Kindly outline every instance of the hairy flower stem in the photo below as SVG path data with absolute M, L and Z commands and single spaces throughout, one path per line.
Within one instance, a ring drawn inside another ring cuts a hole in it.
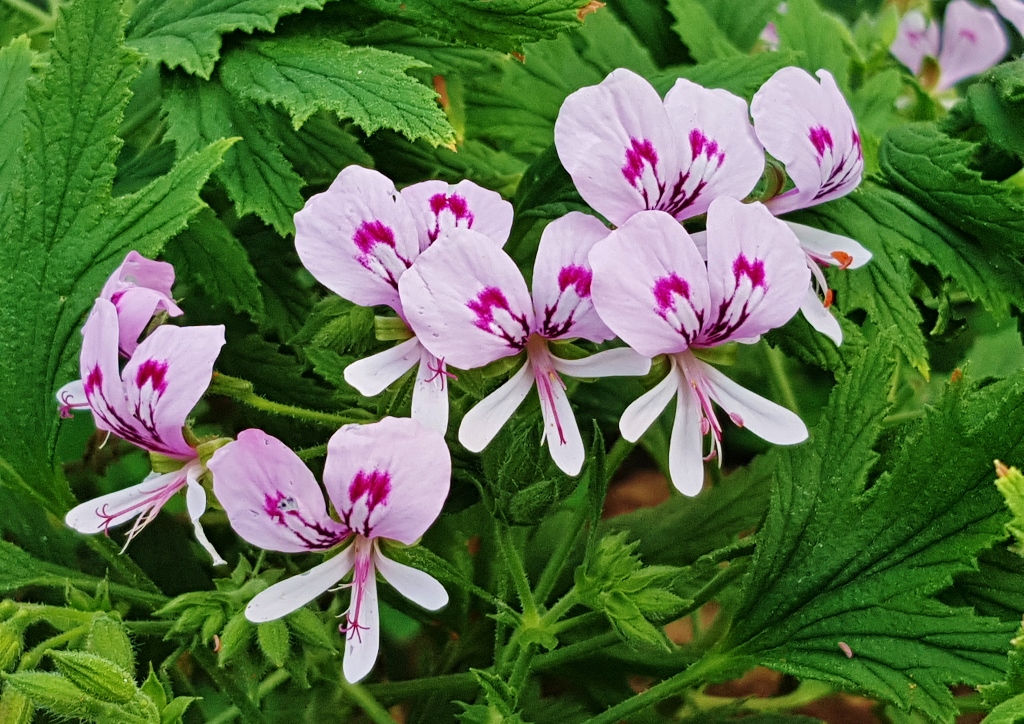
M 712 654 L 704 657 L 683 671 L 630 698 L 623 701 L 600 714 L 585 721 L 584 724 L 615 724 L 668 698 L 677 695 L 686 689 L 702 683 L 718 670 L 728 667 L 732 662 L 732 658 L 727 654 Z
M 80 638 L 88 635 L 91 629 L 91 624 L 84 624 L 45 640 L 23 655 L 18 667 L 18 671 L 28 671 L 34 669 L 40 662 L 46 653 Z
M 362 686 L 358 684 L 349 683 L 344 677 L 339 677 L 341 687 L 345 693 L 367 716 L 375 724 L 397 724 L 395 720 L 383 706 Z
M 289 671 L 285 669 L 279 669 L 270 673 L 258 686 L 256 695 L 257 701 L 261 701 L 263 697 L 270 693 L 279 686 L 288 681 L 291 675 Z M 228 724 L 238 719 L 241 715 L 241 710 L 236 706 L 231 706 L 220 714 L 209 720 L 207 724 Z
M 273 414 L 298 419 L 333 428 L 352 423 L 363 423 L 372 421 L 372 417 L 367 413 L 360 415 L 339 415 L 271 401 L 256 394 L 250 382 L 218 373 L 213 378 L 208 393 L 224 395 L 256 409 Z
M 713 696 L 699 692 L 695 692 L 688 696 L 690 704 L 697 711 L 688 711 L 688 715 L 695 716 L 712 709 L 727 706 L 738 706 L 740 710 L 763 711 L 785 711 L 804 706 L 835 692 L 835 687 L 822 682 L 809 680 L 800 683 L 796 689 L 788 694 L 766 698 L 752 697 L 731 697 Z
M 785 369 L 785 356 L 781 351 L 762 340 L 761 345 L 772 374 L 772 378 L 782 398 L 782 404 L 798 415 L 800 414 L 798 403 L 788 375 Z
M 266 724 L 266 719 L 260 711 L 258 706 L 248 695 L 240 684 L 229 674 L 228 670 L 220 667 L 214 654 L 204 646 L 198 646 L 191 649 L 191 653 L 193 658 L 239 711 L 240 716 L 248 723 L 257 724 Z

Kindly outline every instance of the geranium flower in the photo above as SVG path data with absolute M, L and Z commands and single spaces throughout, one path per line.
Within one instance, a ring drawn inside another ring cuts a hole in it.
M 749 391 L 695 356 L 693 351 L 734 341 L 752 342 L 765 332 L 785 324 L 795 313 L 805 295 L 810 276 L 796 236 L 760 203 L 746 205 L 733 199 L 719 198 L 712 203 L 707 218 L 707 265 L 690 236 L 671 216 L 657 211 L 639 213 L 595 246 L 591 253 L 594 304 L 602 320 L 638 353 L 650 357 L 666 353 L 672 365 L 667 377 L 629 406 L 620 419 L 620 429 L 626 440 L 637 441 L 675 395 L 677 402 L 669 452 L 670 477 L 677 488 L 686 495 L 698 494 L 704 481 L 702 460 L 721 453 L 721 428 L 710 403 L 716 402 L 734 422 L 772 443 L 794 444 L 807 438 L 807 429 L 794 413 Z M 710 431 L 714 442 L 710 456 L 702 453 L 702 436 Z
M 940 39 L 939 26 L 918 10 L 909 11 L 901 21 L 896 38 L 890 47 L 890 52 L 916 75 L 921 76 L 922 86 L 941 92 L 949 89 L 962 80 L 981 73 L 997 64 L 1008 53 L 1009 41 L 996 13 L 989 9 L 980 8 L 965 0 L 954 0 L 947 5 Z M 939 73 L 928 72 L 925 58 L 932 58 L 937 64 Z
M 555 144 L 560 160 L 588 204 L 618 227 L 639 210 L 659 209 L 681 220 L 705 213 L 713 199 L 722 196 L 745 198 L 761 177 L 765 157 L 750 125 L 746 101 L 723 90 L 705 88 L 680 78 L 662 101 L 655 89 L 642 77 L 626 69 L 616 69 L 597 85 L 583 88 L 566 97 L 555 124 Z
M 108 300 L 114 304 L 117 314 L 119 328 L 118 347 L 121 355 L 126 358 L 131 356 L 138 345 L 139 338 L 157 313 L 163 312 L 172 317 L 183 313 L 170 296 L 175 276 L 173 266 L 167 263 L 149 260 L 132 250 L 105 283 L 99 298 Z M 61 417 L 69 417 L 73 409 L 83 409 L 87 407 L 82 380 L 75 380 L 62 387 L 57 393 Z
M 1024 1 L 1020 0 L 992 0 L 993 4 L 1001 15 L 1014 26 L 1018 33 L 1024 35 Z
M 751 103 L 751 112 L 757 137 L 771 155 L 783 163 L 795 187 L 766 201 L 764 206 L 777 215 L 827 202 L 847 194 L 860 184 L 864 166 L 860 139 L 853 115 L 832 75 L 826 69 L 817 72 L 820 83 L 804 70 L 788 66 L 776 72 L 755 94 Z M 844 269 L 857 268 L 868 262 L 873 255 L 859 243 L 847 237 L 792 222 L 786 222 L 799 239 L 818 288 L 825 299 L 824 304 L 813 285 L 809 284 L 801 309 L 808 322 L 839 345 L 842 341 L 841 327 L 829 311 L 832 297 L 819 265 L 833 265 Z
M 481 367 L 502 358 L 526 352 L 526 362 L 509 380 L 465 415 L 459 430 L 459 441 L 468 449 L 478 453 L 491 441 L 536 384 L 545 425 L 544 439 L 557 466 L 572 476 L 580 472 L 586 454 L 561 375 L 592 377 L 647 374 L 650 363 L 629 349 L 609 349 L 583 359 L 569 360 L 553 355 L 548 343 L 552 341 L 581 337 L 599 343 L 615 336 L 594 313 L 591 297 L 591 272 L 587 257 L 592 246 L 609 233 L 599 220 L 576 211 L 549 224 L 543 232 L 535 261 L 532 299 L 518 266 L 497 245 L 485 243 L 481 235 L 469 230 L 455 230 L 422 254 L 410 271 L 402 277 L 399 287 L 408 322 L 426 348 L 455 367 L 466 369 Z
M 452 187 L 441 181 L 429 181 L 407 187 L 400 194 L 391 181 L 378 172 L 357 166 L 345 167 L 327 191 L 313 196 L 295 216 L 296 248 L 303 264 L 319 282 L 344 298 L 363 306 L 388 305 L 405 321 L 405 314 L 398 292 L 398 281 L 417 257 L 448 229 L 474 229 L 498 248 L 506 242 L 512 223 L 512 207 L 497 194 L 466 180 Z M 445 360 L 434 357 L 413 337 L 390 349 L 350 364 L 344 371 L 345 380 L 365 396 L 376 396 L 410 369 L 419 364 L 412 402 L 412 417 L 443 434 L 447 430 L 448 406 Z
M 442 435 L 410 419 L 385 418 L 379 422 L 365 425 L 345 425 L 330 438 L 323 478 L 327 493 L 339 520 L 331 519 L 315 478 L 299 457 L 280 441 L 255 428 L 241 432 L 237 439 L 216 451 L 208 464 L 214 476 L 214 490 L 234 529 L 244 540 L 265 549 L 291 553 L 331 550 L 352 541 L 335 556 L 300 575 L 275 584 L 252 599 L 245 610 L 246 618 L 257 623 L 278 619 L 313 600 L 353 571 L 351 600 L 342 631 L 347 633 L 343 667 L 346 679 L 354 683 L 369 674 L 380 648 L 376 572 L 402 595 L 430 611 L 446 606 L 449 597 L 439 582 L 426 573 L 386 558 L 379 546 L 382 539 L 413 546 L 439 515 L 450 487 L 451 459 Z
M 195 447 L 185 439 L 183 432 L 187 417 L 210 384 L 214 362 L 224 342 L 223 325 L 186 327 L 161 326 L 138 345 L 121 372 L 117 350 L 120 327 L 114 302 L 99 298 L 83 328 L 83 341 L 80 363 L 84 395 L 97 426 L 157 456 L 161 467 L 140 484 L 80 504 L 66 515 L 66 524 L 84 534 L 95 534 L 134 520 L 126 546 L 155 516 L 173 495 L 185 487 L 187 508 L 198 540 L 218 565 L 224 562 L 209 542 L 198 520 L 206 508 L 206 494 L 198 478 L 206 471 Z

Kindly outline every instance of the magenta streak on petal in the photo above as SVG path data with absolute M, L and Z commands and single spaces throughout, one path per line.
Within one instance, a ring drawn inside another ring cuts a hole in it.
M 826 150 L 833 151 L 834 146 L 832 137 L 828 129 L 823 126 L 818 126 L 810 129 L 809 134 L 810 139 L 819 157 L 819 165 L 824 155 Z
M 350 484 L 348 494 L 350 505 L 348 509 L 339 509 L 338 513 L 344 525 L 352 531 L 357 531 L 365 537 L 371 537 L 372 530 L 371 518 L 375 510 L 382 506 L 386 507 L 392 487 L 390 473 L 375 469 L 371 471 L 360 470 Z
M 116 519 L 131 514 L 137 515 L 136 520 L 129 532 L 122 551 L 122 554 L 129 544 L 157 515 L 170 498 L 187 484 L 187 471 L 182 468 L 180 476 L 175 478 L 172 482 L 153 491 L 148 497 L 125 508 L 109 511 L 106 504 L 95 511 L 97 516 L 104 520 L 104 534 L 109 536 L 109 529 Z
M 87 375 L 84 385 L 84 390 L 88 405 L 95 415 L 103 421 L 114 434 L 131 443 L 148 451 L 164 454 L 176 459 L 183 459 L 182 452 L 167 445 L 154 424 L 155 401 L 150 400 L 144 420 L 141 398 L 134 412 L 136 420 L 144 429 L 146 434 L 142 433 L 119 413 L 116 407 L 108 400 L 102 387 L 103 374 L 97 365 Z
M 818 155 L 818 163 L 824 172 L 827 168 L 827 176 L 816 193 L 814 199 L 819 199 L 846 185 L 859 172 L 859 163 L 862 158 L 861 140 L 855 129 L 852 131 L 850 148 L 837 160 L 834 156 L 835 149 L 831 134 L 822 125 L 809 130 L 809 137 Z
M 968 29 L 963 29 L 959 31 L 959 37 L 967 39 L 970 43 L 975 44 L 977 43 L 977 35 L 972 31 Z
M 530 331 L 525 314 L 515 315 L 511 310 L 507 299 L 501 290 L 496 287 L 486 287 L 478 293 L 477 298 L 467 302 L 466 306 L 478 316 L 474 324 L 478 328 L 505 340 L 509 347 L 517 351 L 525 347 Z
M 136 375 L 136 385 L 141 389 L 148 381 L 158 396 L 162 396 L 167 388 L 166 375 L 168 366 L 166 361 L 162 361 L 153 359 L 148 359 L 140 365 Z
M 717 318 L 702 329 L 695 346 L 714 346 L 730 339 L 733 334 L 749 317 L 752 300 L 760 301 L 768 290 L 763 261 L 759 259 L 749 260 L 742 252 L 734 261 L 732 268 L 735 284 L 735 288 L 732 295 L 722 300 L 719 306 Z M 760 289 L 760 294 L 755 294 Z
M 559 295 L 554 304 L 545 306 L 544 318 L 539 331 L 544 337 L 553 338 L 566 334 L 575 322 L 575 314 L 582 301 L 591 297 L 592 272 L 584 266 L 571 264 L 559 270 L 558 279 Z
M 666 195 L 664 194 L 655 208 L 677 216 L 695 203 L 697 199 L 710 180 L 724 163 L 726 155 L 717 142 L 710 138 L 699 129 L 695 128 L 689 133 L 689 141 L 691 152 L 691 166 L 679 175 L 670 192 Z
M 652 291 L 656 306 L 654 310 L 659 316 L 667 322 L 690 344 L 692 339 L 692 332 L 679 317 L 678 299 L 682 298 L 686 301 L 699 329 L 703 319 L 703 312 L 694 308 L 690 299 L 690 288 L 688 283 L 673 271 L 669 276 L 659 278 L 655 282 Z
M 566 440 L 563 428 L 554 398 L 554 385 L 558 385 L 563 391 L 566 387 L 564 382 L 553 366 L 546 340 L 539 336 L 533 336 L 528 347 L 528 352 L 534 372 L 535 381 L 542 406 L 554 421 L 559 437 L 559 445 L 566 445 Z
M 355 557 L 352 586 L 352 599 L 349 610 L 346 614 L 344 623 L 339 626 L 339 631 L 346 634 L 347 639 L 351 639 L 354 635 L 361 642 L 361 631 L 370 628 L 360 623 L 361 611 L 367 582 L 369 578 L 375 574 L 371 553 L 372 549 L 366 540 L 358 535 L 355 544 Z
M 690 385 L 696 395 L 701 411 L 701 434 L 704 435 L 710 432 L 712 436 L 712 447 L 704 459 L 710 461 L 717 453 L 720 465 L 722 460 L 721 448 L 722 428 L 714 411 L 709 393 L 710 385 L 695 359 L 692 363 L 692 356 L 687 359 L 682 356 L 678 357 L 686 384 Z M 687 351 L 684 355 L 691 355 Z
M 431 243 L 437 239 L 443 229 L 442 222 L 442 216 L 447 209 L 453 219 L 452 227 L 463 228 L 472 228 L 475 218 L 465 198 L 457 194 L 435 194 L 429 200 L 431 211 L 435 216 L 434 228 L 428 231 L 428 237 Z
M 264 498 L 264 512 L 277 524 L 286 528 L 293 534 L 310 550 L 325 550 L 331 548 L 348 536 L 347 530 L 340 533 L 326 529 L 316 521 L 308 521 L 298 509 L 294 498 L 286 495 L 281 491 L 276 491 L 272 494 L 266 494 Z
M 398 254 L 393 230 L 378 220 L 363 222 L 356 231 L 352 240 L 360 253 L 356 258 L 361 265 L 397 290 L 399 276 L 411 265 L 410 261 Z

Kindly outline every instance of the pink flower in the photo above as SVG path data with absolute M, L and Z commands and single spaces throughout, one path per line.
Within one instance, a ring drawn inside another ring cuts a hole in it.
M 712 200 L 721 196 L 744 198 L 759 181 L 764 165 L 764 155 L 749 122 L 746 102 L 724 90 L 710 90 L 680 78 L 663 100 L 647 81 L 627 69 L 617 69 L 598 85 L 582 88 L 565 99 L 555 124 L 555 144 L 562 163 L 587 203 L 618 227 L 639 210 L 658 209 L 682 220 L 705 213 Z
M 696 495 L 703 485 L 703 461 L 716 453 L 721 457 L 721 428 L 710 403 L 716 402 L 735 423 L 776 444 L 794 444 L 807 438 L 807 429 L 795 414 L 745 389 L 694 355 L 693 350 L 718 346 L 731 341 L 752 342 L 765 332 L 785 324 L 796 312 L 809 284 L 809 273 L 797 238 L 760 203 L 746 205 L 728 197 L 713 201 L 707 220 L 707 265 L 688 233 L 669 215 L 656 211 L 637 214 L 593 248 L 590 257 L 593 268 L 593 301 L 602 320 L 629 345 L 644 356 L 668 355 L 672 365 L 667 377 L 628 407 L 619 421 L 625 439 L 635 442 L 657 418 L 674 395 L 678 399 L 669 452 L 670 477 L 683 494 Z M 707 458 L 702 453 L 702 436 L 711 431 L 714 448 Z
M 318 281 L 345 299 L 364 306 L 389 305 L 404 321 L 405 315 L 398 292 L 398 282 L 416 258 L 440 236 L 453 229 L 473 229 L 499 248 L 507 239 L 512 223 L 512 207 L 497 194 L 465 180 L 452 187 L 441 181 L 429 181 L 409 186 L 399 193 L 391 181 L 378 172 L 357 166 L 348 166 L 339 175 L 327 191 L 312 197 L 295 217 L 297 250 L 302 262 Z M 445 360 L 434 357 L 414 337 L 386 351 L 350 364 L 344 371 L 345 380 L 363 395 L 376 396 L 410 369 L 419 364 L 412 402 L 412 417 L 443 434 L 447 430 L 448 406 Z
M 1001 15 L 1009 22 L 1013 25 L 1020 34 L 1024 35 L 1024 1 L 1020 0 L 992 0 L 993 4 Z
M 495 244 L 487 244 L 477 232 L 456 230 L 424 252 L 398 285 L 408 322 L 426 349 L 459 369 L 477 368 L 501 358 L 526 353 L 526 362 L 507 382 L 466 414 L 459 429 L 459 441 L 474 453 L 486 447 L 536 384 L 545 425 L 544 438 L 557 465 L 570 476 L 580 472 L 586 454 L 561 376 L 594 377 L 647 374 L 649 362 L 628 349 L 609 349 L 584 359 L 566 360 L 552 354 L 548 342 L 580 337 L 599 343 L 615 336 L 595 314 L 591 297 L 591 269 L 587 260 L 590 249 L 609 232 L 596 218 L 575 212 L 548 224 L 543 233 L 534 266 L 532 299 L 517 264 Z
M 804 70 L 788 66 L 776 72 L 756 93 L 750 106 L 757 137 L 771 155 L 783 163 L 795 187 L 766 201 L 764 206 L 777 215 L 827 202 L 848 194 L 860 183 L 864 166 L 860 139 L 853 115 L 832 75 L 826 69 L 817 72 L 820 83 Z M 847 268 L 857 268 L 868 262 L 873 255 L 859 243 L 846 237 L 792 222 L 786 222 L 801 243 L 817 286 L 827 301 L 823 304 L 813 285 L 809 284 L 800 310 L 814 328 L 830 337 L 837 345 L 842 343 L 841 327 L 828 310 L 831 295 L 819 266 L 832 265 Z
M 119 328 L 118 343 L 120 354 L 124 357 L 130 357 L 138 345 L 139 338 L 156 314 L 162 311 L 169 316 L 178 316 L 183 313 L 170 296 L 174 280 L 174 269 L 170 264 L 146 259 L 135 251 L 131 251 L 115 272 L 109 277 L 102 290 L 99 298 L 111 301 L 116 308 Z M 88 407 L 81 380 L 75 380 L 62 387 L 57 394 L 61 417 L 69 417 L 72 410 Z
M 440 583 L 426 573 L 388 559 L 379 548 L 381 538 L 413 546 L 440 514 L 450 486 L 451 459 L 442 435 L 409 419 L 385 418 L 376 424 L 344 426 L 330 438 L 323 482 L 338 520 L 331 518 L 316 479 L 296 454 L 278 440 L 255 428 L 241 432 L 237 440 L 217 450 L 208 464 L 214 476 L 214 489 L 234 528 L 243 539 L 261 548 L 289 553 L 332 550 L 352 541 L 335 556 L 304 573 L 271 586 L 251 600 L 245 611 L 248 620 L 259 623 L 280 618 L 308 603 L 353 571 L 351 601 L 342 630 L 347 634 L 343 668 L 346 679 L 354 683 L 369 674 L 380 648 L 376 572 L 405 597 L 431 611 L 445 606 L 449 598 Z
M 136 520 L 128 536 L 128 543 L 156 516 L 160 509 L 179 490 L 187 488 L 187 504 L 197 538 L 218 564 L 223 562 L 207 539 L 198 521 L 206 506 L 206 493 L 197 480 L 205 472 L 196 450 L 184 439 L 183 430 L 188 416 L 209 385 L 214 361 L 224 343 L 224 326 L 177 327 L 161 326 L 138 345 L 121 371 L 118 357 L 119 317 L 114 303 L 100 297 L 83 329 L 83 343 L 80 361 L 84 397 L 93 414 L 97 428 L 112 433 L 149 452 L 163 457 L 172 471 L 152 475 L 139 484 L 81 504 L 66 514 L 66 524 L 83 534 L 106 533 L 110 527 Z
M 901 20 L 896 39 L 889 48 L 892 54 L 918 76 L 925 68 L 925 59 L 931 57 L 937 61 L 940 72 L 938 78 L 927 80 L 925 84 L 940 92 L 949 89 L 962 80 L 981 73 L 997 64 L 1008 53 L 1009 41 L 996 13 L 991 10 L 980 8 L 965 0 L 954 0 L 947 5 L 941 37 L 937 25 L 917 10 L 909 11 Z M 1019 3 L 999 2 L 996 6 L 1015 24 L 1020 18 Z

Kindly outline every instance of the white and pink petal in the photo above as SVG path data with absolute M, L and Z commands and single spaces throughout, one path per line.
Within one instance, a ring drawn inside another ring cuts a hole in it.
M 489 444 L 511 417 L 526 398 L 535 383 L 532 363 L 528 358 L 524 365 L 508 380 L 497 389 L 478 403 L 463 417 L 458 434 L 459 442 L 471 452 L 480 452 Z
M 292 553 L 327 550 L 337 545 L 351 534 L 348 527 L 330 519 L 322 492 L 312 473 L 293 451 L 276 438 L 256 429 L 248 429 L 239 434 L 237 440 L 218 449 L 207 464 L 213 475 L 213 489 L 233 528 L 243 539 L 261 548 Z
M 940 31 L 938 25 L 923 14 L 920 10 L 914 9 L 906 13 L 901 20 L 897 31 L 897 35 L 890 47 L 890 51 L 898 60 L 909 68 L 915 75 L 920 74 L 926 57 L 938 58 L 940 47 Z
M 378 572 L 398 593 L 424 609 L 431 611 L 437 610 L 448 604 L 449 597 L 445 589 L 435 578 L 424 572 L 387 558 L 376 546 L 373 551 L 373 560 Z
M 1009 48 L 1009 39 L 996 13 L 989 9 L 978 7 L 967 0 L 954 0 L 947 5 L 942 34 L 942 44 L 938 59 L 941 73 L 935 90 L 941 91 L 951 88 L 960 81 L 988 70 L 1004 58 Z
M 352 570 L 355 556 L 354 545 L 350 545 L 337 555 L 303 573 L 278 582 L 255 596 L 246 607 L 245 616 L 250 622 L 261 623 L 278 619 L 300 608 L 330 589 Z
M 354 361 L 347 366 L 343 373 L 346 382 L 354 388 L 362 395 L 370 397 L 378 395 L 418 363 L 424 350 L 418 340 L 414 337 L 379 353 Z
M 401 195 L 408 203 L 416 223 L 421 251 L 427 248 L 443 234 L 454 228 L 472 229 L 488 237 L 502 246 L 507 241 L 513 221 L 513 206 L 496 192 L 484 188 L 466 179 L 452 186 L 443 181 L 431 180 L 408 186 L 401 191 Z

